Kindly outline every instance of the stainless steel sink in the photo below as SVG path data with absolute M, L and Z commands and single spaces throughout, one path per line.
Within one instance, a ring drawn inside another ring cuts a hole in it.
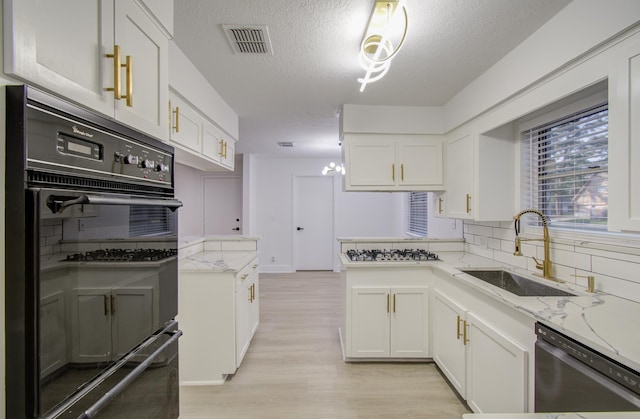
M 574 296 L 576 295 L 553 287 L 542 284 L 503 270 L 463 270 L 463 272 L 519 296 Z

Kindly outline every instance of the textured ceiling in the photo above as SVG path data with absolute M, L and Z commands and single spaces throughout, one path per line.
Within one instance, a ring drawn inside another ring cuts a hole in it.
M 342 103 L 376 105 L 429 106 L 442 105 L 532 33 L 571 1 L 569 0 L 408 0 L 409 26 L 406 43 L 392 63 L 387 75 L 360 94 L 357 79 L 365 74 L 358 64 L 357 52 L 373 5 L 373 0 L 229 0 L 175 0 L 175 42 L 240 117 L 240 140 L 236 147 L 237 152 L 304 157 L 339 157 L 337 113 Z M 267 25 L 274 55 L 239 55 L 233 53 L 222 28 L 222 24 Z M 283 149 L 277 146 L 278 141 L 295 142 L 295 147 Z

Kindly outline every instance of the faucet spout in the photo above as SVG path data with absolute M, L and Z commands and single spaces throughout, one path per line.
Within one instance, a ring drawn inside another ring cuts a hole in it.
M 552 264 L 550 258 L 549 240 L 548 221 L 546 216 L 541 211 L 533 209 L 525 209 L 514 216 L 514 226 L 516 235 L 515 244 L 515 250 L 514 255 L 518 256 L 522 255 L 520 247 L 521 247 L 521 241 L 527 239 L 522 239 L 518 237 L 520 224 L 520 218 L 525 214 L 531 213 L 537 215 L 542 219 L 543 227 L 543 239 L 542 239 L 544 246 L 544 260 L 541 262 L 533 258 L 536 264 L 536 268 L 543 270 L 543 277 L 547 279 L 552 279 Z M 540 240 L 538 239 L 530 239 L 533 240 Z

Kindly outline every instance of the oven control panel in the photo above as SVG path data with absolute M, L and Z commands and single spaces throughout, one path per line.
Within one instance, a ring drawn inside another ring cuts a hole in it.
M 35 104 L 29 104 L 27 110 L 27 132 L 29 140 L 27 147 L 28 168 L 49 172 L 61 173 L 90 178 L 98 178 L 146 184 L 152 184 L 169 187 L 173 187 L 173 154 L 167 146 L 154 139 L 141 135 L 135 138 L 130 130 L 115 131 L 108 128 L 93 125 L 89 122 L 66 115 L 55 113 L 48 109 L 39 107 Z

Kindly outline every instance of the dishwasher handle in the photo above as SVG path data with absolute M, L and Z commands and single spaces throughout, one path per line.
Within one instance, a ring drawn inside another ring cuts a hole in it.
M 67 208 L 74 205 L 83 205 L 87 204 L 102 205 L 130 205 L 153 206 L 157 206 L 169 208 L 173 212 L 184 204 L 176 199 L 153 199 L 136 197 L 134 198 L 108 196 L 89 194 L 83 194 L 78 197 L 72 196 L 53 195 L 49 196 L 46 203 L 53 213 L 61 213 Z

